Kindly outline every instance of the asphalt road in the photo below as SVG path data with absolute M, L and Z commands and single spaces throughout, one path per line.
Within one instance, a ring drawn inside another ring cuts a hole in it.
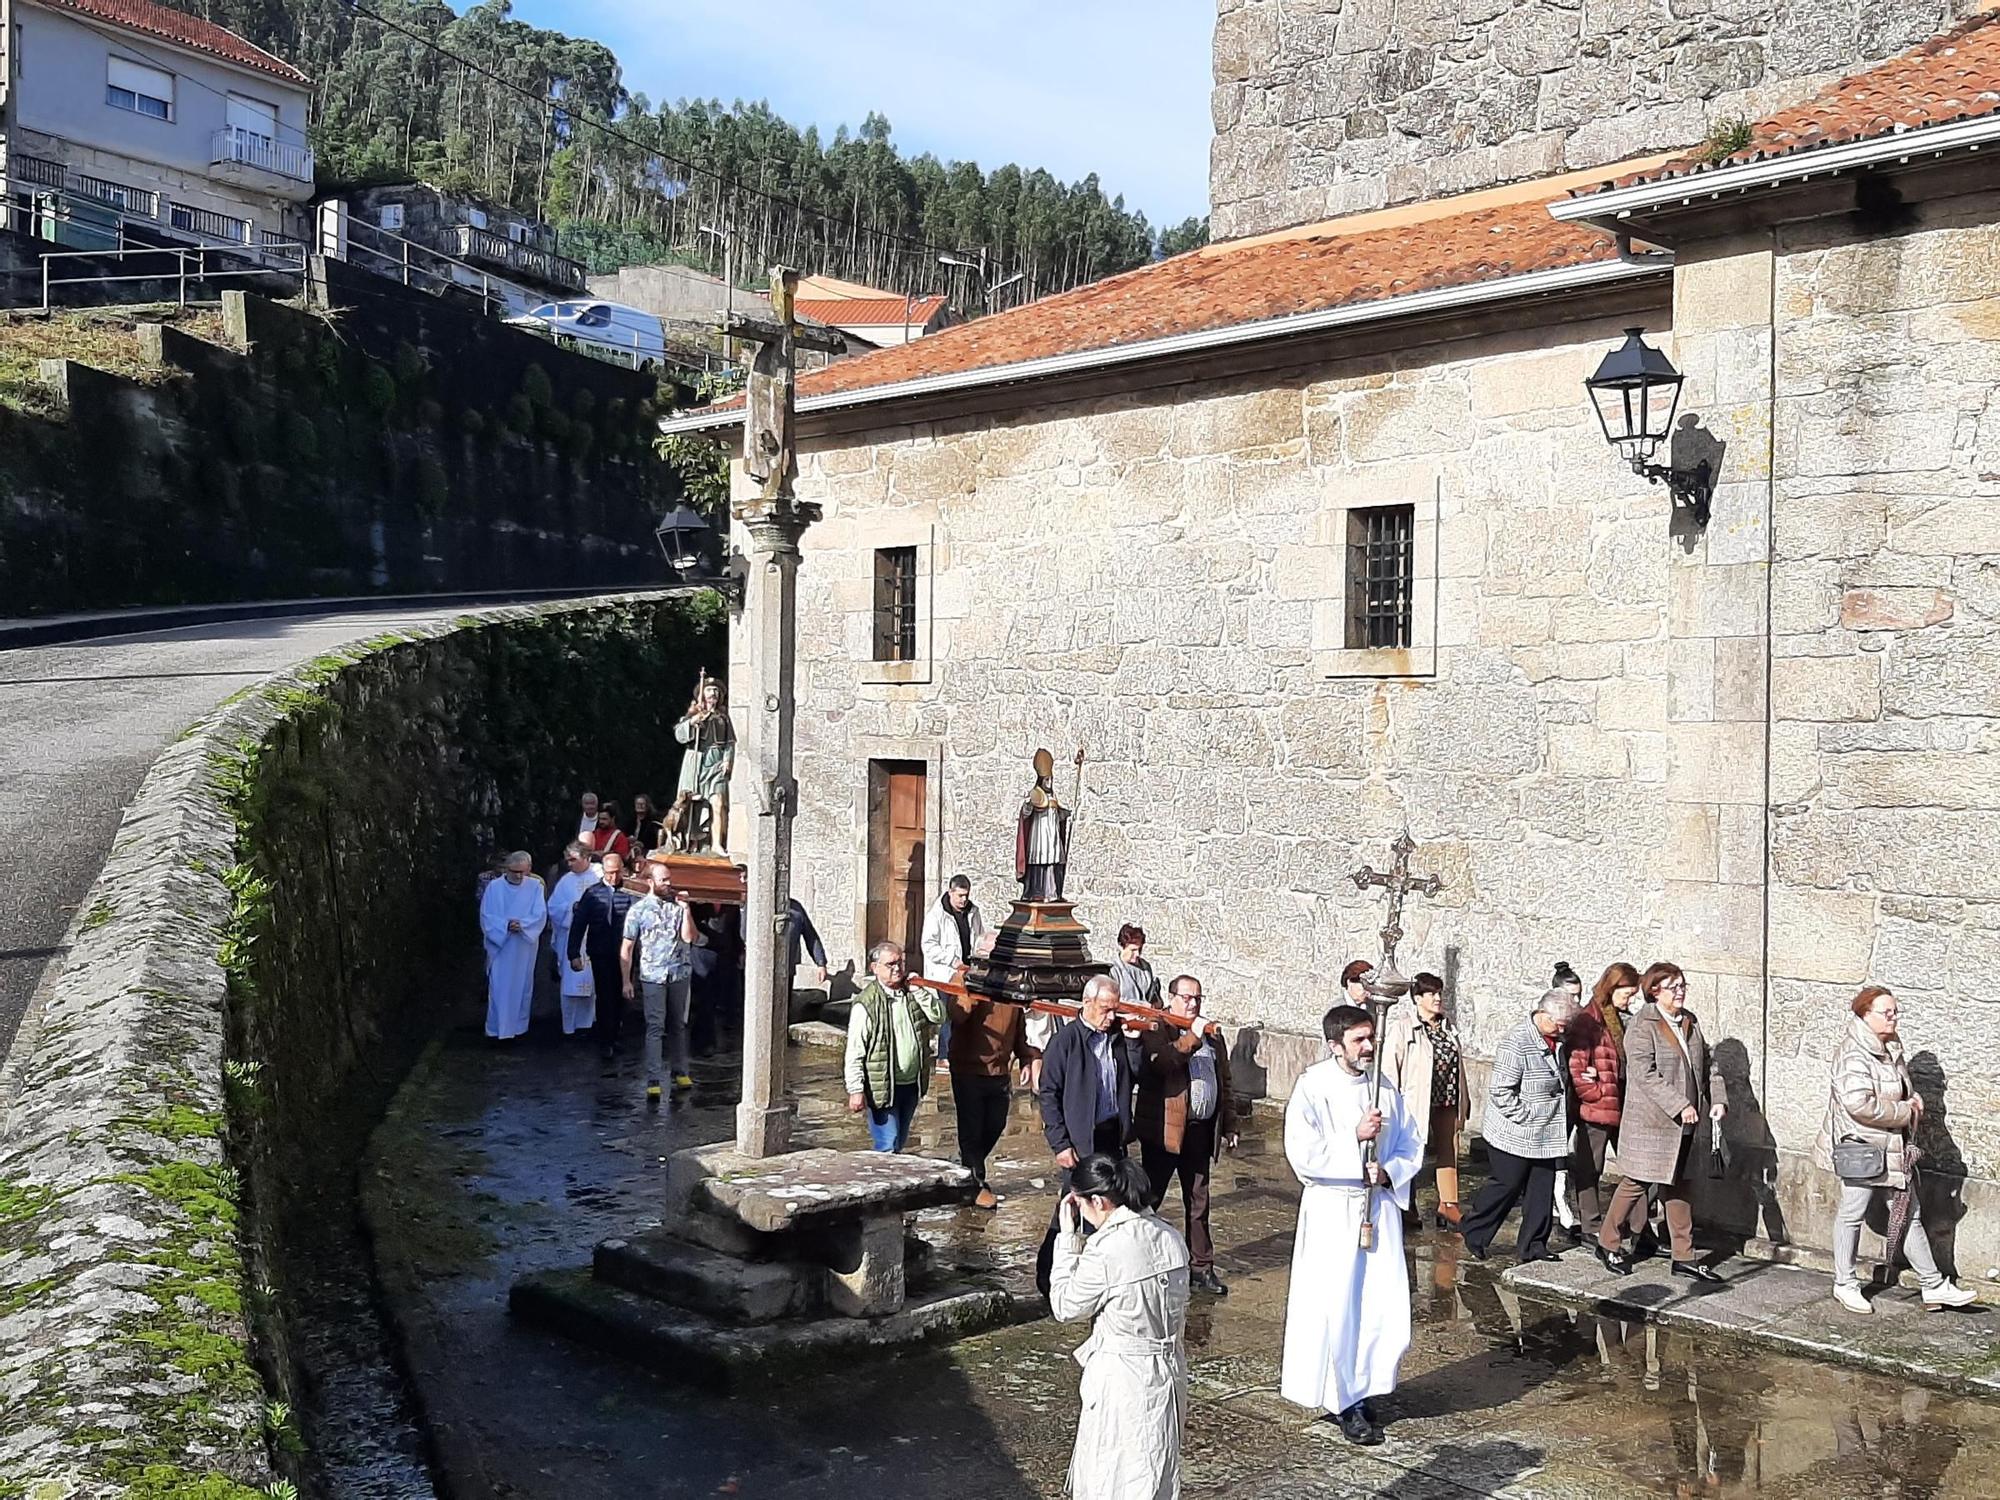
M 463 612 L 462 602 L 425 611 L 338 613 L 217 623 L 0 652 L 0 1058 L 11 1045 L 31 996 L 50 964 L 62 955 L 65 934 L 114 839 L 120 819 L 156 756 L 184 728 L 227 696 L 260 677 L 353 640 Z

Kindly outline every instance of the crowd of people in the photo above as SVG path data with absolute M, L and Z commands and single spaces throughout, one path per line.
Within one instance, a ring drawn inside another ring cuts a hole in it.
M 1698 1175 L 1726 1173 L 1727 1084 L 1677 965 L 1610 963 L 1588 994 L 1571 966 L 1558 963 L 1542 996 L 1497 1042 L 1479 1121 L 1489 1169 L 1480 1191 L 1461 1203 L 1459 1163 L 1474 1097 L 1441 977 L 1421 972 L 1377 1028 L 1373 966 L 1358 959 L 1341 972 L 1342 1000 L 1323 1016 L 1324 1058 L 1301 1076 L 1285 1107 L 1284 1154 L 1301 1184 L 1279 1390 L 1289 1402 L 1326 1411 L 1355 1444 L 1384 1441 L 1375 1401 L 1393 1391 L 1412 1330 L 1404 1245 L 1424 1179 L 1435 1188 L 1434 1226 L 1483 1262 L 1510 1217 L 1519 1261 L 1550 1260 L 1587 1241 L 1607 1272 L 1622 1278 L 1665 1243 L 1672 1275 L 1703 1284 L 1722 1278 L 1696 1254 L 1692 1188 Z M 926 914 L 917 953 L 879 941 L 848 1015 L 843 1071 L 849 1109 L 863 1117 L 875 1150 L 900 1151 L 937 1073 L 949 1074 L 960 1158 L 977 1183 L 977 1207 L 998 1208 L 988 1169 L 1018 1086 L 1031 1090 L 1058 1187 L 1036 1274 L 1055 1317 L 1095 1323 L 1082 1348 L 1084 1407 L 1069 1478 L 1073 1496 L 1176 1494 L 1188 1390 L 1183 1327 L 1191 1294 L 1228 1295 L 1215 1266 L 1208 1197 L 1215 1160 L 1238 1143 L 1227 1038 L 1203 1012 L 1202 980 L 1181 972 L 1162 988 L 1138 925 L 1121 927 L 1110 972 L 1088 980 L 1069 1019 L 913 979 L 958 980 L 993 940 L 963 875 L 954 876 Z M 634 995 L 643 1008 L 649 1094 L 657 1099 L 663 1075 L 682 1089 L 705 978 L 741 970 L 732 909 L 703 909 L 671 887 L 647 798 L 627 820 L 588 797 L 560 879 L 545 902 L 525 852 L 502 860 L 480 901 L 489 962 L 488 1034 L 505 1039 L 523 1031 L 544 926 L 554 935 L 565 1034 L 592 1033 L 614 1054 Z M 1833 1296 L 1853 1314 L 1872 1311 L 1856 1273 L 1861 1226 L 1886 1197 L 1927 1307 L 1962 1307 L 1976 1299 L 1941 1270 L 1911 1190 L 1923 1109 L 1899 1040 L 1896 996 L 1874 985 L 1856 995 L 1839 1046 L 1815 1159 L 1840 1179 Z M 826 949 L 796 901 L 790 919 L 793 966 L 810 957 L 824 982 Z M 1180 1229 L 1162 1215 L 1177 1182 Z M 1135 1008 L 1167 1011 L 1175 1023 L 1134 1015 Z
M 481 881 L 479 907 L 488 981 L 486 1034 L 497 1043 L 508 1043 L 528 1032 L 537 973 L 553 971 L 563 1034 L 598 1044 L 607 1063 L 624 1052 L 631 1010 L 641 1015 L 647 1101 L 658 1104 L 668 1087 L 681 1094 L 693 1087 L 690 1056 L 714 1051 L 722 1034 L 740 1024 L 743 952 L 739 909 L 728 904 L 694 902 L 670 880 L 664 824 L 650 795 L 634 796 L 629 815 L 588 791 L 580 799 L 575 833 L 562 850 L 560 873 L 550 882 L 537 875 L 528 850 L 505 855 Z M 794 902 L 792 945 L 809 948 L 824 975 L 825 951 L 803 910 Z

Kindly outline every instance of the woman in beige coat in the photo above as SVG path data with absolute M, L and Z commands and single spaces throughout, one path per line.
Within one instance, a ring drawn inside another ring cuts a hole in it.
M 1900 1192 L 1910 1185 L 1909 1141 L 1923 1115 L 1924 1101 L 1914 1088 L 1898 1032 L 1899 1007 L 1894 995 L 1883 986 L 1862 988 L 1851 1004 L 1852 1016 L 1833 1061 L 1830 1099 L 1814 1153 L 1818 1166 L 1835 1172 L 1833 1149 L 1838 1142 L 1857 1142 L 1882 1152 L 1882 1171 L 1863 1177 L 1843 1178 L 1834 1229 L 1834 1299 L 1851 1312 L 1868 1315 L 1873 1309 L 1859 1287 L 1855 1266 L 1864 1217 L 1879 1194 Z M 1905 1248 L 1908 1261 L 1919 1276 L 1925 1308 L 1964 1306 L 1976 1300 L 1974 1292 L 1957 1286 L 1940 1271 L 1913 1196 Z
M 1409 1000 L 1398 1004 L 1387 1018 L 1381 1050 L 1381 1076 L 1396 1088 L 1406 1104 L 1434 1171 L 1438 1199 L 1437 1228 L 1456 1231 L 1461 1218 L 1458 1175 L 1459 1139 L 1466 1116 L 1468 1091 L 1457 1031 L 1446 1015 L 1442 995 L 1443 982 L 1436 974 L 1418 973 Z M 1408 1221 L 1414 1219 L 1414 1191 Z
M 1692 1240 L 1691 1169 L 1694 1146 L 1702 1121 L 1719 1122 L 1726 1112 L 1726 1086 L 1698 1020 L 1685 1004 L 1688 982 L 1679 966 L 1657 961 L 1642 976 L 1641 991 L 1647 1002 L 1627 1021 L 1624 1038 L 1626 1091 L 1622 1107 L 1618 1152 L 1623 1176 L 1606 1211 L 1597 1246 L 1598 1258 L 1617 1276 L 1633 1270 L 1622 1241 L 1624 1226 L 1649 1188 L 1662 1204 L 1671 1237 L 1671 1274 L 1708 1284 L 1723 1278 L 1696 1259 Z
M 1180 1493 L 1180 1449 L 1188 1411 L 1188 1368 L 1184 1340 L 1190 1276 L 1188 1251 L 1179 1234 L 1149 1210 L 1150 1188 L 1144 1170 L 1128 1159 L 1099 1154 L 1084 1158 L 1071 1173 L 1072 1193 L 1059 1208 L 1061 1232 L 1055 1242 L 1049 1293 L 1051 1310 L 1059 1321 L 1095 1320 L 1091 1336 L 1074 1354 L 1082 1368 L 1082 1409 L 1067 1484 L 1070 1500 L 1176 1500 Z M 1080 1218 L 1096 1230 L 1085 1240 L 1080 1232 Z

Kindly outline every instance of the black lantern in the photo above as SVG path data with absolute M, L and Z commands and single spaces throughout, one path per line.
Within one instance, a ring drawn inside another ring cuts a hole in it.
M 687 504 L 681 502 L 664 518 L 654 532 L 667 565 L 679 582 L 714 588 L 732 598 L 736 597 L 739 581 L 716 567 L 714 559 L 717 543 L 714 531 L 707 519 Z
M 1618 449 L 1635 473 L 1655 483 L 1666 482 L 1675 503 L 1688 509 L 1698 525 L 1707 525 L 1712 487 L 1712 468 L 1706 459 L 1688 470 L 1654 464 L 1649 461 L 1662 443 L 1670 439 L 1684 379 L 1665 354 L 1644 342 L 1642 327 L 1627 328 L 1625 343 L 1607 355 L 1586 383 L 1608 442 Z

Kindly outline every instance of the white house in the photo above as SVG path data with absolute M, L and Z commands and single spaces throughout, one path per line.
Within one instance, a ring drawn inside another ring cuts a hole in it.
M 302 72 L 222 27 L 145 0 L 0 0 L 0 193 L 8 226 L 87 246 L 115 242 L 119 223 L 171 239 L 256 247 L 304 239 L 315 168 L 306 133 L 310 82 Z

